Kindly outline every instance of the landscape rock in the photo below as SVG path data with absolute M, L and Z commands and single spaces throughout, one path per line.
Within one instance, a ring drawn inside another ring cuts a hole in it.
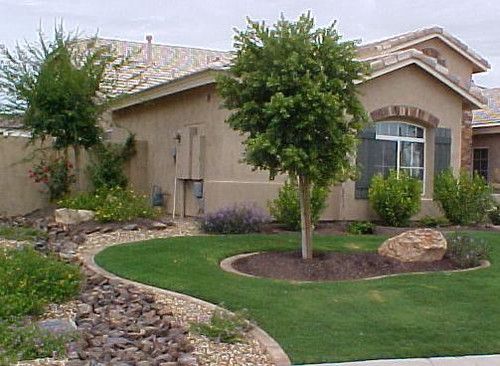
M 157 221 L 158 222 L 154 222 L 149 225 L 149 228 L 153 230 L 164 230 L 168 227 L 165 223 Z
M 123 230 L 130 231 L 134 231 L 139 230 L 139 228 L 137 224 L 128 224 L 130 225 L 125 225 L 123 228 Z
M 437 230 L 431 229 L 417 229 L 409 231 L 403 233 L 387 240 L 378 248 L 378 253 L 383 256 L 395 259 L 404 262 L 430 262 L 442 260 L 447 248 L 447 243 L 443 234 Z
M 95 212 L 88 210 L 82 210 L 63 208 L 61 208 L 54 211 L 55 218 L 55 222 L 66 225 L 73 225 L 92 220 L 95 216 Z
M 46 330 L 53 334 L 66 334 L 74 332 L 77 329 L 74 323 L 68 319 L 48 319 L 37 322 L 39 328 Z

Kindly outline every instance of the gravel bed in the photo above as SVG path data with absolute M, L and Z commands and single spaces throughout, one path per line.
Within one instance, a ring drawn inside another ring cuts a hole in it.
M 256 339 L 249 336 L 242 343 L 232 344 L 217 343 L 201 335 L 189 332 L 190 323 L 208 321 L 213 311 L 196 302 L 173 296 L 154 294 L 154 309 L 167 309 L 172 323 L 177 328 L 185 330 L 184 336 L 191 346 L 186 351 L 186 356 L 191 355 L 195 357 L 198 365 L 239 366 L 269 366 L 273 365 L 267 353 Z M 153 230 L 145 228 L 130 230 L 119 229 L 111 232 L 97 232 L 84 235 L 84 240 L 78 239 L 79 243 L 75 244 L 74 240 L 63 241 L 60 247 L 60 255 L 63 259 L 82 263 L 86 253 L 115 244 L 141 241 L 150 239 L 192 235 L 200 235 L 196 222 L 188 220 L 178 220 L 174 225 L 161 230 Z M 63 319 L 78 320 L 82 318 L 81 310 L 86 303 L 80 299 L 59 305 L 50 305 L 42 319 Z M 41 365 L 45 366 L 74 365 L 87 365 L 88 361 L 69 359 L 62 360 L 46 359 L 39 359 L 18 363 L 18 366 L 30 366 Z M 0 240 L 0 247 L 16 247 L 25 243 L 20 244 L 14 241 Z M 149 361 L 145 360 L 141 363 L 132 361 L 122 365 L 146 365 Z M 138 288 L 142 296 L 151 296 L 147 289 Z M 172 360 L 171 365 L 183 365 L 178 361 Z M 95 319 L 103 310 L 94 310 L 100 313 L 92 315 Z M 97 342 L 101 339 L 102 335 L 95 336 Z M 99 365 L 109 364 L 100 360 Z M 138 321 L 142 321 L 144 317 L 143 313 Z M 64 234 L 57 232 L 57 238 Z M 96 304 L 92 304 L 93 308 L 97 309 Z M 132 327 L 129 320 L 127 326 Z M 113 306 L 117 306 L 113 301 Z M 128 311 L 126 307 L 124 311 Z

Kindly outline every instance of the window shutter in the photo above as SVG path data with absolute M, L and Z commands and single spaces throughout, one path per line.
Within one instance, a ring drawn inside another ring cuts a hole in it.
M 373 154 L 376 147 L 376 133 L 375 126 L 370 126 L 359 133 L 360 143 L 358 149 L 356 163 L 360 174 L 355 183 L 355 199 L 364 199 L 368 198 L 368 191 L 372 177 L 374 173 Z
M 447 128 L 437 128 L 435 135 L 435 147 L 434 168 L 435 177 L 443 171 L 449 168 L 451 163 L 451 129 Z

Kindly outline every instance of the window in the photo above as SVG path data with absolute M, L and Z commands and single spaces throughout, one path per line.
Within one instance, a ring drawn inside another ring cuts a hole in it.
M 488 149 L 486 148 L 477 148 L 473 150 L 473 171 L 479 174 L 484 177 L 484 179 L 488 181 L 488 170 L 489 166 L 488 159 Z
M 423 128 L 415 125 L 401 122 L 380 122 L 376 124 L 376 140 L 381 141 L 380 152 L 375 159 L 375 172 L 386 175 L 391 170 L 396 170 L 398 173 L 402 171 L 413 177 L 424 181 L 425 173 L 424 165 L 425 147 L 425 132 Z

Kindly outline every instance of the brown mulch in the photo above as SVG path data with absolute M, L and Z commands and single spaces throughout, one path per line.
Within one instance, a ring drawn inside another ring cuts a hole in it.
M 421 262 L 405 263 L 382 256 L 375 252 L 348 253 L 328 252 L 315 253 L 314 258 L 308 261 L 302 260 L 300 252 L 265 252 L 238 259 L 232 264 L 235 269 L 241 272 L 261 277 L 289 280 L 304 281 L 333 281 L 359 279 L 401 273 L 442 271 L 460 269 L 457 265 L 447 258 L 440 261 L 430 262 Z

